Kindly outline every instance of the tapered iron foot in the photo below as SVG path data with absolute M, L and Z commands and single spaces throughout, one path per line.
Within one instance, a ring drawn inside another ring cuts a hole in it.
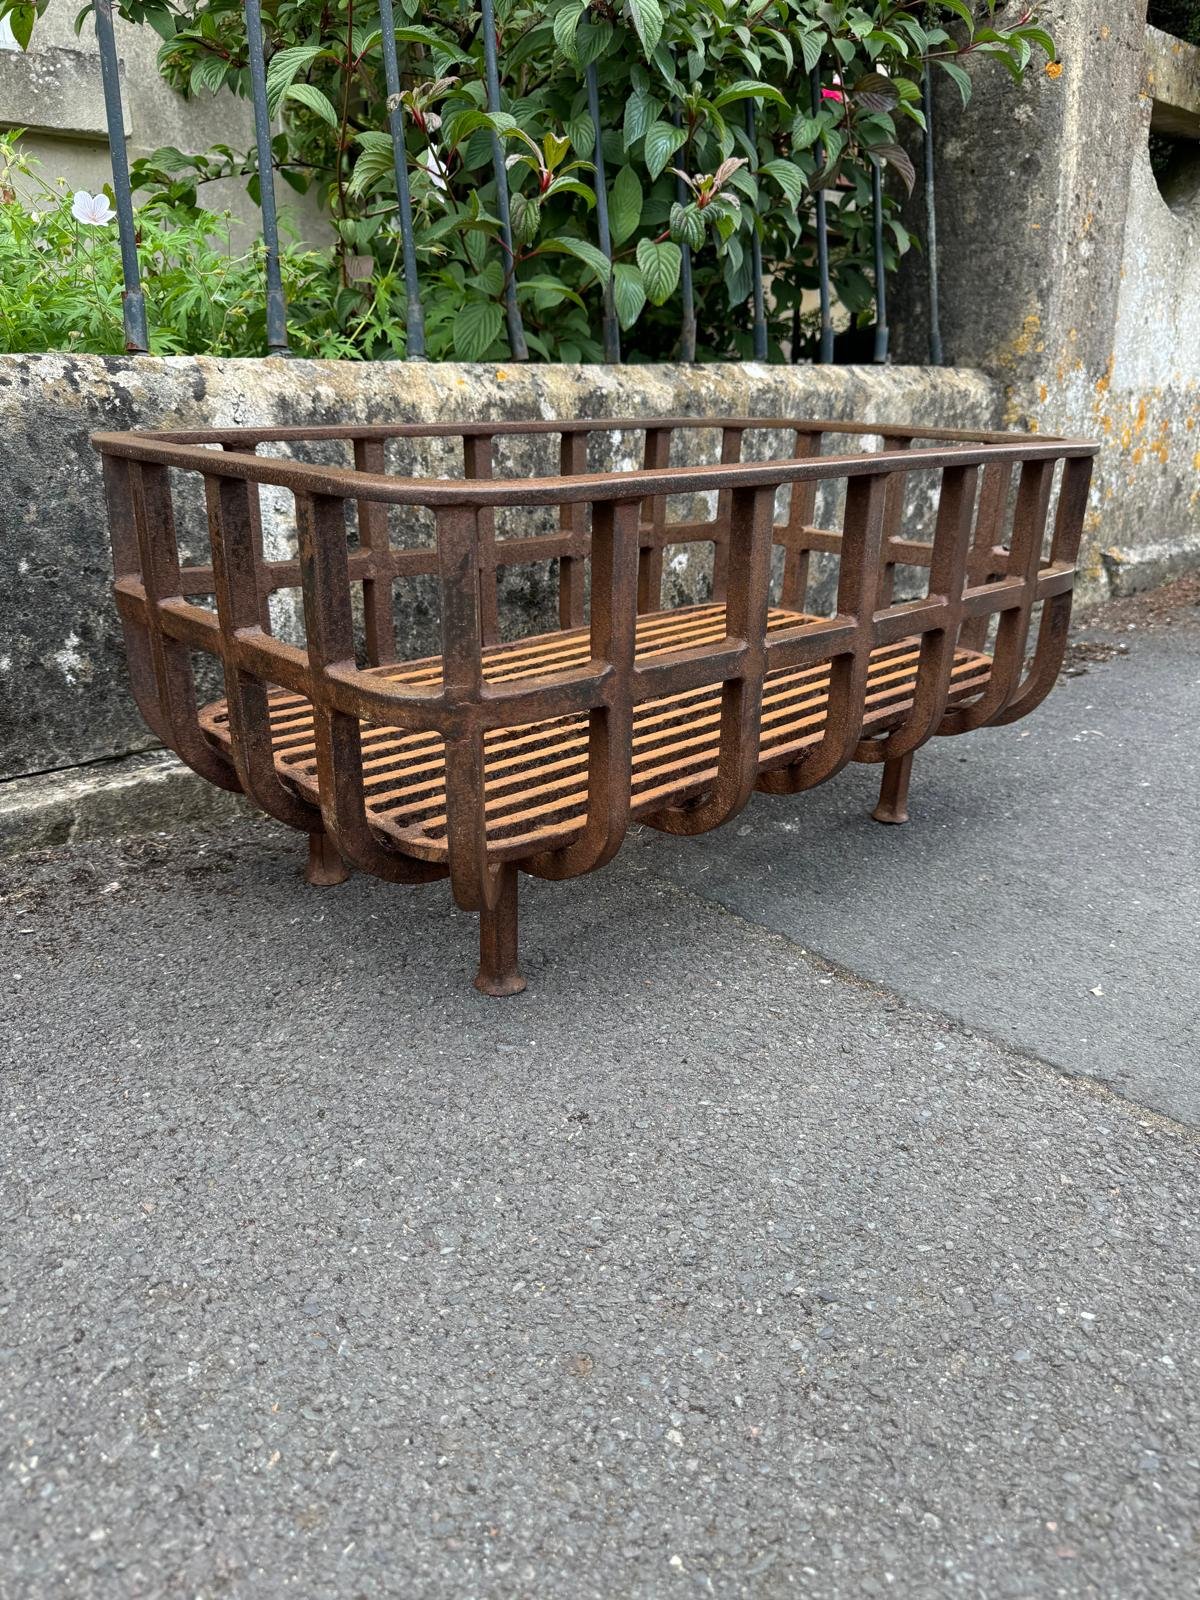
M 321 887 L 335 886 L 348 880 L 352 874 L 337 848 L 326 833 L 310 833 L 308 859 L 305 871 L 305 880 L 309 885 Z
M 878 822 L 893 825 L 906 824 L 909 819 L 907 804 L 913 752 L 885 762 L 882 779 L 879 800 L 871 816 Z
M 473 984 L 481 992 L 493 997 L 506 997 L 521 993 L 526 987 L 526 980 L 518 969 L 517 945 L 518 941 L 517 870 L 515 865 L 506 862 L 500 869 L 499 895 L 494 909 L 483 908 L 480 913 L 480 965 Z

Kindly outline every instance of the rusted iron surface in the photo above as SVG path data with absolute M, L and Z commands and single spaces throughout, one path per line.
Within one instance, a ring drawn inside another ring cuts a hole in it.
M 136 699 L 151 730 L 210 781 L 245 792 L 263 811 L 310 835 L 310 882 L 338 882 L 342 863 L 409 884 L 449 875 L 456 901 L 481 916 L 481 989 L 516 993 L 516 869 L 555 880 L 591 871 L 614 856 L 632 819 L 682 835 L 703 832 L 735 816 L 756 788 L 784 794 L 815 786 L 853 760 L 884 763 L 879 821 L 904 821 L 911 754 L 930 737 L 1017 719 L 1041 702 L 1061 667 L 1094 447 L 1090 442 L 988 433 L 923 434 L 920 428 L 782 419 L 665 419 L 96 434 L 104 460 L 120 610 Z M 504 568 L 550 559 L 558 563 L 560 632 L 500 644 L 497 580 Z M 395 584 L 433 577 L 440 597 L 441 655 L 399 661 L 391 597 Z M 212 564 L 181 566 L 173 516 L 171 473 L 203 478 Z M 663 610 L 663 562 L 668 546 L 712 546 L 712 603 Z M 558 436 L 560 474 L 516 480 L 495 476 L 495 442 L 515 433 Z M 461 479 L 389 475 L 388 442 L 460 439 Z M 298 556 L 282 561 L 264 556 L 260 495 L 266 485 L 294 497 Z M 619 474 L 588 469 L 588 437 L 616 430 L 644 436 L 643 469 Z M 429 548 L 401 548 L 389 531 L 390 506 L 426 507 L 437 527 Z M 905 525 L 905 485 L 915 472 L 938 481 L 931 537 Z M 301 590 L 305 646 L 271 635 L 270 595 Z M 674 440 L 697 427 L 720 432 L 719 463 L 671 466 Z M 191 661 L 197 650 L 223 662 L 227 698 L 201 709 Z M 556 506 L 557 530 L 497 534 L 497 513 Z M 813 559 L 838 567 L 834 614 L 810 609 Z M 260 446 L 342 448 L 341 467 L 255 453 Z M 787 436 L 789 454 L 767 461 L 742 459 L 746 440 L 765 429 Z M 895 601 L 896 567 L 927 569 L 925 593 Z M 668 497 L 706 497 L 709 512 L 691 521 L 671 520 Z M 817 526 L 817 507 L 842 502 L 838 527 Z

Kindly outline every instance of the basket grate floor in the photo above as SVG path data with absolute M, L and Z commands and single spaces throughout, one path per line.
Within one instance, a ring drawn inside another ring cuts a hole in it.
M 489 848 L 502 858 L 567 841 L 583 823 L 587 802 L 587 717 L 576 715 L 494 731 L 486 739 L 486 805 Z M 435 861 L 447 857 L 443 745 L 439 735 L 364 724 L 362 732 L 366 807 L 374 819 L 386 822 L 414 855 Z M 633 814 L 641 816 L 702 790 L 716 776 L 721 698 L 719 685 L 645 702 L 634 715 Z M 762 769 L 783 765 L 821 737 L 827 711 L 828 667 L 818 666 L 772 672 L 764 682 L 760 758 Z M 545 676 L 588 662 L 590 633 L 584 628 L 493 646 L 484 652 L 484 676 L 492 683 Z M 318 800 L 318 784 L 311 703 L 305 698 L 278 689 L 269 696 L 276 769 L 308 799 Z M 864 733 L 883 733 L 911 707 L 920 643 L 915 638 L 877 649 L 871 657 Z M 725 633 L 724 606 L 717 603 L 640 616 L 637 631 L 639 661 L 723 640 Z M 979 693 L 986 685 L 992 662 L 987 655 L 959 647 L 955 656 L 950 704 Z M 370 669 L 377 676 L 412 687 L 440 682 L 440 656 Z M 220 700 L 201 712 L 202 727 L 219 748 L 230 751 L 227 705 Z M 769 618 L 770 632 L 818 619 L 774 607 Z

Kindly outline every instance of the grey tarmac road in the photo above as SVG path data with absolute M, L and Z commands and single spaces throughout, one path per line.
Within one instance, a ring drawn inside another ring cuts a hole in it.
M 1155 732 L 1168 739 L 1200 669 L 1192 642 L 1170 634 L 1066 684 L 1028 727 L 925 751 L 908 830 L 858 823 L 871 774 L 853 772 L 815 796 L 757 804 L 750 819 L 689 847 L 639 834 L 610 870 L 572 886 L 524 884 L 526 995 L 491 1003 L 468 987 L 474 930 L 440 885 L 414 892 L 359 878 L 334 891 L 305 889 L 295 837 L 255 821 L 5 864 L 0 929 L 7 1043 L 2 1074 L 4 1273 L 0 1282 L 1 1600 L 372 1599 L 955 1596 L 1183 1600 L 1200 1592 L 1200 1429 L 1196 1074 L 1187 1025 L 1198 978 L 1179 951 L 1196 930 L 1195 757 L 1183 736 L 1151 763 Z

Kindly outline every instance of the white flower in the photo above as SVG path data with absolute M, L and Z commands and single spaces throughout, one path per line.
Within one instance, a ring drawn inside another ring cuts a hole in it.
M 425 168 L 429 175 L 432 187 L 444 194 L 448 192 L 447 170 L 438 155 L 434 146 L 430 144 L 425 152 L 418 156 L 417 164 Z
M 103 192 L 91 195 L 85 190 L 75 191 L 72 206 L 72 215 L 80 223 L 91 226 L 106 226 L 114 219 L 115 213 L 107 196 Z

